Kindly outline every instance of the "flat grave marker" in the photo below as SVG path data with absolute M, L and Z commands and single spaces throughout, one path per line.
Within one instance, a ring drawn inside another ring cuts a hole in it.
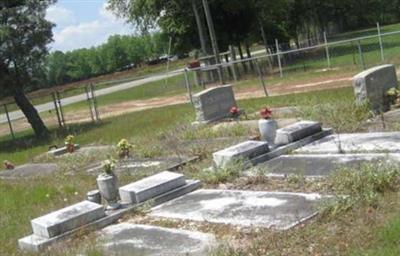
M 101 248 L 106 255 L 131 256 L 131 255 L 152 256 L 158 255 L 169 256 L 182 256 L 191 255 L 204 256 L 209 255 L 210 250 L 215 247 L 215 236 L 199 232 L 174 229 L 145 225 L 141 225 L 126 223 L 119 224 L 110 226 L 102 230 L 98 240 Z
M 199 221 L 206 221 L 214 223 L 221 223 L 242 226 L 250 226 L 270 228 L 281 230 L 286 230 L 312 217 L 317 213 L 316 206 L 322 197 L 318 194 L 312 194 L 273 192 L 246 191 L 232 190 L 209 190 L 201 189 L 153 208 L 151 215 L 158 217 Z
M 305 155 L 291 154 L 293 155 L 285 155 L 272 159 L 269 161 L 258 165 L 253 169 L 248 171 L 248 175 L 251 175 L 255 172 L 260 173 L 257 171 L 266 171 L 265 175 L 275 177 L 280 177 L 294 174 L 296 175 L 313 176 L 311 177 L 320 176 L 325 176 L 329 175 L 334 171 L 344 167 L 349 168 L 356 168 L 367 163 L 381 163 L 400 164 L 400 154 L 384 154 L 333 154 Z
M 328 136 L 296 150 L 294 153 L 303 154 L 327 154 L 350 153 L 400 153 L 400 132 L 387 132 L 383 133 L 365 133 L 343 134 L 336 134 Z

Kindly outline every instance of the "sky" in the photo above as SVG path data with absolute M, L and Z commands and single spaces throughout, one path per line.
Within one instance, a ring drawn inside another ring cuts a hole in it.
M 110 11 L 106 10 L 106 0 L 59 0 L 56 4 L 51 6 L 47 9 L 46 18 L 57 25 L 53 30 L 53 36 L 54 42 L 50 45 L 51 51 L 60 50 L 65 52 L 71 50 L 81 48 L 88 48 L 99 45 L 106 41 L 109 36 L 117 34 L 123 35 L 126 34 L 132 34 L 134 30 L 132 26 L 127 24 L 122 20 L 114 16 Z

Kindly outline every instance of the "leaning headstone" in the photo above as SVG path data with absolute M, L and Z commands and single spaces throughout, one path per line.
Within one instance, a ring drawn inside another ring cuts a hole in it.
M 393 65 L 383 65 L 372 68 L 360 73 L 353 78 L 353 85 L 357 103 L 362 104 L 368 100 L 372 110 L 377 111 L 386 111 L 390 109 L 390 104 L 389 100 L 386 96 L 386 92 L 390 89 L 398 86 L 398 84 L 395 66 Z
M 213 157 L 214 163 L 216 167 L 225 167 L 231 163 L 240 160 L 245 160 L 250 159 L 269 152 L 269 147 L 267 142 L 261 141 L 253 141 L 249 140 L 251 141 L 246 141 L 236 145 L 227 148 L 214 153 L 213 152 Z
M 214 235 L 199 232 L 165 228 L 147 225 L 142 225 L 127 223 L 118 224 L 110 226 L 102 230 L 99 240 L 100 247 L 105 255 L 131 256 L 132 255 L 153 256 L 157 255 L 170 256 L 182 256 L 191 255 L 204 256 L 209 255 L 210 251 L 216 246 L 216 243 Z
M 228 116 L 232 107 L 236 106 L 236 102 L 231 84 L 230 85 L 222 86 L 205 90 L 197 94 L 193 95 L 193 102 L 196 113 L 196 121 L 200 123 L 207 123 L 219 120 L 224 118 Z
M 119 190 L 121 200 L 125 203 L 133 204 L 140 203 L 177 188 L 186 184 L 186 180 L 184 175 L 167 171 L 165 171 L 160 173 L 146 178 L 132 183 L 122 187 Z
M 105 212 L 102 205 L 101 205 L 87 201 L 84 201 L 71 206 L 70 206 L 35 219 L 31 221 L 32 228 L 35 235 L 46 238 L 51 238 L 84 225 L 101 218 L 105 216 Z
M 280 145 L 285 145 L 294 142 L 322 131 L 322 128 L 320 123 L 312 121 L 301 121 L 296 123 L 277 130 L 276 138 L 275 140 L 275 144 Z

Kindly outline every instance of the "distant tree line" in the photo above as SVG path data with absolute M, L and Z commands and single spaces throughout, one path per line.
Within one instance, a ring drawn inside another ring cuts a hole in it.
M 287 43 L 292 40 L 298 45 L 303 41 L 309 42 L 318 37 L 325 31 L 335 33 L 372 26 L 378 22 L 385 24 L 399 22 L 400 18 L 400 0 L 262 0 L 208 0 L 217 36 L 218 44 L 221 50 L 227 50 L 229 45 L 240 46 L 247 46 L 255 42 L 273 45 L 276 38 L 281 42 Z M 163 32 L 173 34 L 176 38 L 176 48 L 184 51 L 193 48 L 202 48 L 203 54 L 211 54 L 210 45 L 202 4 L 202 0 L 108 0 L 109 8 L 115 13 L 135 25 L 143 32 L 155 27 L 160 27 Z M 198 38 L 204 35 L 203 42 Z
M 89 78 L 96 76 L 123 70 L 141 65 L 143 62 L 155 59 L 161 55 L 165 54 L 168 50 L 168 36 L 161 33 L 154 33 L 141 36 L 129 35 L 122 36 L 118 35 L 111 36 L 106 43 L 96 47 L 79 49 L 66 52 L 58 51 L 50 53 L 45 62 L 47 73 L 47 84 L 52 85 L 60 85 Z

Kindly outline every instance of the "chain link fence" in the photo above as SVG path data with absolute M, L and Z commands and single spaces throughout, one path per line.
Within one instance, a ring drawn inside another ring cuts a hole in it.
M 383 63 L 400 64 L 400 31 L 388 31 L 379 27 L 375 30 L 367 31 L 356 38 L 348 39 L 348 35 L 332 36 L 323 35 L 319 38 L 302 42 L 298 44 L 279 44 L 271 45 L 253 52 L 252 57 L 241 59 L 238 48 L 230 47 L 229 51 L 221 54 L 222 63 L 218 64 L 193 66 L 183 69 L 139 78 L 118 80 L 86 85 L 60 91 L 54 91 L 42 93 L 34 93 L 29 96 L 29 100 L 34 104 L 40 116 L 48 128 L 65 130 L 76 124 L 97 124 L 102 120 L 113 116 L 146 109 L 187 102 L 193 94 L 210 87 L 217 86 L 222 83 L 231 83 L 241 87 L 256 86 L 259 91 L 267 97 L 269 93 L 269 83 L 272 79 L 283 82 L 290 80 L 295 80 L 313 73 L 337 70 L 342 75 L 354 74 L 370 67 Z M 16 104 L 11 100 L 0 105 L 0 140 L 9 140 L 33 133 L 29 123 Z M 208 64 L 207 60 L 203 61 Z

